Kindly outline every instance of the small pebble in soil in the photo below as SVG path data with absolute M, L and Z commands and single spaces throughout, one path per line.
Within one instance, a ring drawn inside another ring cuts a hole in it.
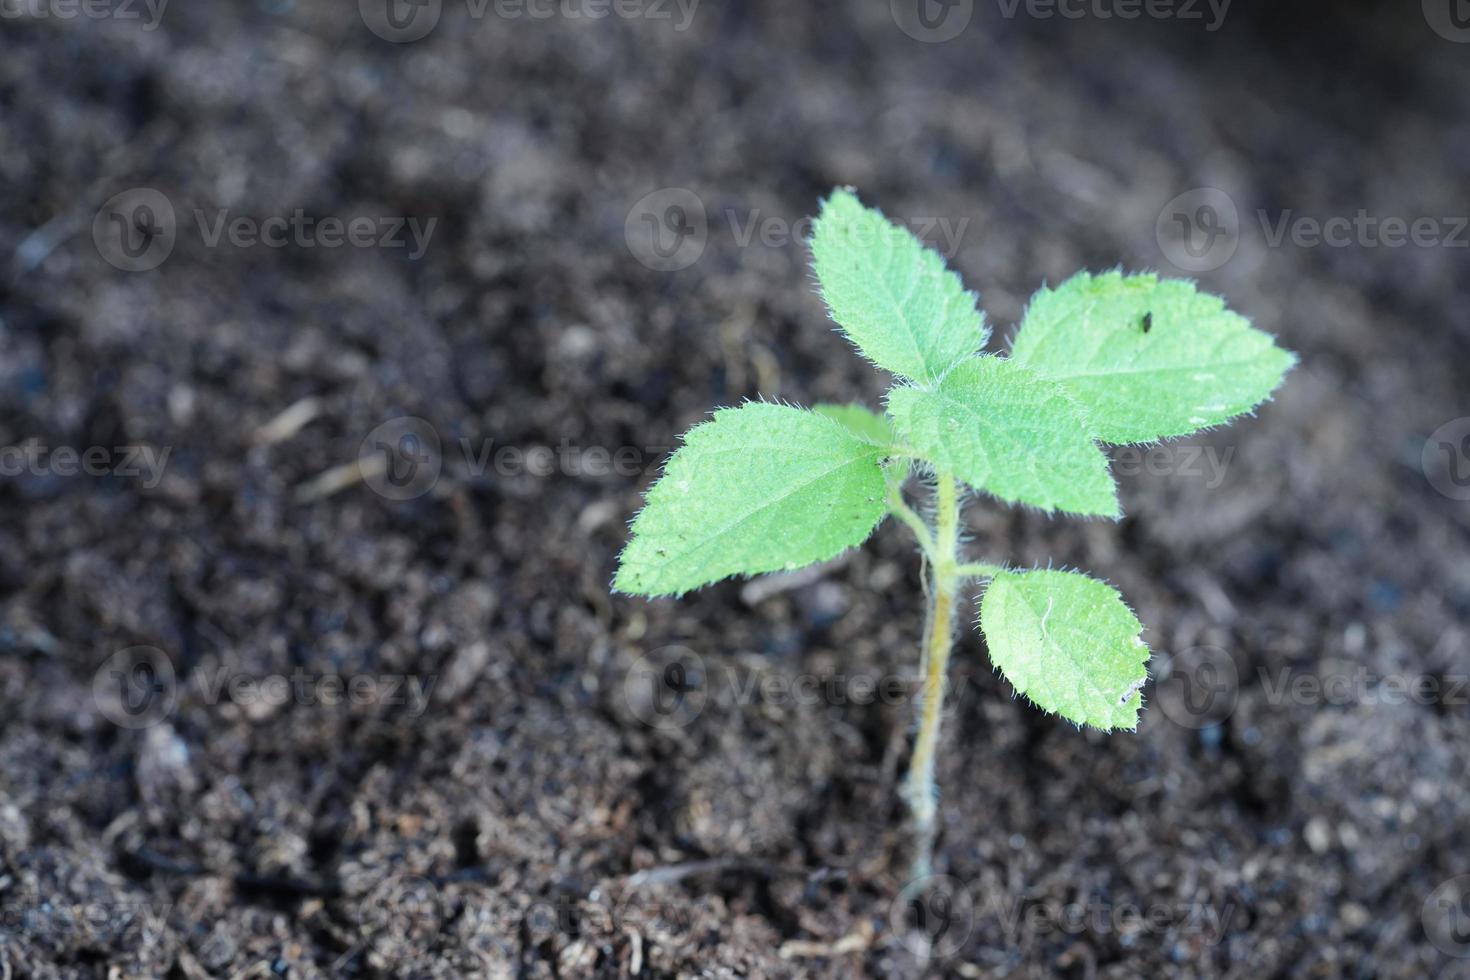
M 1331 831 L 1326 821 L 1319 817 L 1314 817 L 1308 822 L 1304 831 L 1304 838 L 1309 848 L 1316 854 L 1323 854 L 1331 847 Z

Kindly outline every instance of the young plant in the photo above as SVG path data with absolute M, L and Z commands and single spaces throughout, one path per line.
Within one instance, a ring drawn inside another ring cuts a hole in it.
M 1146 443 L 1224 423 L 1266 400 L 1296 359 L 1213 296 L 1198 292 L 1192 283 L 1148 274 L 1083 273 L 1033 296 L 1007 356 L 978 353 L 990 335 L 975 300 L 938 254 L 842 189 L 824 201 L 810 241 L 817 280 L 832 317 L 860 353 L 897 377 L 881 416 L 860 405 L 818 405 L 813 410 L 760 402 L 715 411 L 711 421 L 692 427 L 649 492 L 619 563 L 614 589 L 643 596 L 677 595 L 730 576 L 789 570 L 833 557 L 864 540 L 890 514 L 912 529 L 927 566 L 928 602 L 917 732 L 904 793 L 915 826 L 915 876 L 927 874 L 935 830 L 934 761 L 953 626 L 966 582 L 988 579 L 978 616 L 992 661 L 1017 691 L 1042 709 L 1103 730 L 1136 728 L 1149 654 L 1138 621 L 1113 587 L 1075 571 L 1023 570 L 961 557 L 960 503 L 966 488 L 1038 509 L 1117 519 L 1122 515 L 1102 444 Z M 925 520 L 903 497 L 903 484 L 915 470 L 933 485 L 932 519 Z

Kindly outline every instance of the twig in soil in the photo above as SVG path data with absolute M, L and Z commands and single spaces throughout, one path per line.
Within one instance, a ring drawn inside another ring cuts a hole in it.
M 639 889 L 670 884 L 703 874 L 732 872 L 752 874 L 764 877 L 775 877 L 780 875 L 803 876 L 808 877 L 822 874 L 827 870 L 796 867 L 787 867 L 761 862 L 726 859 L 709 859 L 681 864 L 663 866 L 640 871 L 626 877 L 623 884 L 630 889 Z
M 386 459 L 380 456 L 372 456 L 365 460 L 349 462 L 335 466 L 296 488 L 293 495 L 296 502 L 302 504 L 311 503 L 331 496 L 358 483 L 377 476 L 385 471 Z
M 850 561 L 850 554 L 845 554 L 833 560 L 804 568 L 793 572 L 784 572 L 757 578 L 743 586 L 740 593 L 740 599 L 746 606 L 754 606 L 777 594 L 802 588 L 824 578 Z
M 365 941 L 359 941 L 354 943 L 340 956 L 333 962 L 332 971 L 333 975 L 341 975 L 345 967 L 356 957 L 360 954 L 367 944 Z
M 782 944 L 777 954 L 783 959 L 808 958 L 830 958 L 865 951 L 871 948 L 874 937 L 873 926 L 866 920 L 862 920 L 855 931 L 831 943 L 827 943 L 804 940 L 790 940 Z
M 643 942 L 641 934 L 631 929 L 625 929 L 625 934 L 630 940 L 630 959 L 629 970 L 631 975 L 636 976 L 640 975 L 643 963 Z
M 252 442 L 259 446 L 270 446 L 289 439 L 322 413 L 322 404 L 316 397 L 308 397 L 297 401 L 281 412 L 268 422 L 256 429 L 252 436 Z
M 26 237 L 16 248 L 12 256 L 15 267 L 24 273 L 30 273 L 37 269 L 54 250 L 86 226 L 78 214 L 64 213 L 53 217 Z
M 712 859 L 643 870 L 628 876 L 624 883 L 630 889 L 638 889 L 675 883 L 686 878 L 712 872 L 721 872 L 735 869 L 738 863 L 725 859 Z

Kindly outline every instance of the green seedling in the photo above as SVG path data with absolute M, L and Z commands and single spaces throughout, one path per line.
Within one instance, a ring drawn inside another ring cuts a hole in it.
M 1224 423 L 1266 401 L 1296 358 L 1193 283 L 1149 274 L 1083 273 L 1034 295 L 1006 356 L 980 353 L 990 336 L 976 299 L 938 254 L 842 189 L 824 202 L 810 241 L 817 280 L 832 317 L 861 354 L 897 377 L 881 416 L 860 405 L 820 405 L 811 410 L 760 401 L 721 410 L 686 434 L 635 520 L 615 578 L 615 590 L 644 596 L 677 595 L 727 577 L 796 569 L 858 546 L 890 514 L 912 529 L 925 561 L 929 608 L 922 650 L 918 729 L 904 791 L 915 829 L 914 873 L 927 875 L 935 830 L 934 760 L 953 628 L 966 583 L 987 580 L 978 616 L 992 661 L 1017 691 L 1046 711 L 1104 731 L 1136 728 L 1149 654 L 1139 622 L 1112 586 L 1074 571 L 1022 569 L 966 560 L 961 554 L 960 498 L 968 489 L 1043 510 L 1116 519 L 1122 514 L 1102 444 L 1147 443 Z M 933 489 L 927 520 L 904 497 L 904 483 L 917 472 Z

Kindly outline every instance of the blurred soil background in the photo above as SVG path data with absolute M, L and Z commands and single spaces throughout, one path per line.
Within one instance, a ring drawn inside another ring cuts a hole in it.
M 1430 433 L 1470 412 L 1470 253 L 1452 218 L 1470 213 L 1470 47 L 1435 31 L 1417 3 L 1230 7 L 1222 19 L 1039 18 L 980 2 L 957 37 L 932 43 L 885 2 L 642 4 L 642 17 L 508 16 L 447 0 L 434 31 L 410 44 L 384 41 L 350 3 L 170 3 L 160 18 L 7 16 L 0 24 L 0 445 L 167 451 L 160 473 L 65 474 L 49 463 L 0 477 L 0 977 L 212 977 L 1470 977 L 1456 876 L 1470 873 L 1470 696 L 1454 685 L 1470 671 L 1470 503 L 1456 498 L 1465 454 L 1425 468 Z M 961 638 L 939 772 L 944 794 L 937 869 L 951 878 L 950 907 L 909 908 L 898 800 L 913 705 L 840 696 L 854 681 L 912 672 L 924 601 L 915 551 L 898 526 L 811 576 L 715 586 L 677 602 L 610 597 L 607 586 L 630 519 L 668 446 L 712 407 L 754 397 L 880 403 L 886 381 L 853 357 L 812 291 L 799 222 L 840 183 L 947 249 L 1004 342 L 1032 290 L 1084 268 L 1183 269 L 1155 226 L 1178 194 L 1217 187 L 1238 210 L 1233 256 L 1196 276 L 1303 359 L 1274 402 L 1232 426 L 1117 465 L 1127 518 L 1118 524 L 1052 519 L 975 499 L 967 510 L 977 552 L 993 560 L 1080 566 L 1116 583 L 1146 623 L 1154 678 L 1224 699 L 1174 702 L 1152 682 L 1137 734 L 1084 733 L 1015 699 L 972 631 Z M 410 247 L 209 242 L 217 218 L 289 216 L 434 221 L 421 256 Z M 176 214 L 173 251 L 152 271 L 118 269 L 92 232 L 109 199 L 140 187 L 162 194 Z M 404 677 L 403 695 L 335 705 L 210 693 L 211 678 Z M 1272 243 L 1281 216 L 1326 218 L 1438 219 L 1439 245 Z M 707 219 L 697 259 L 658 269 L 637 233 L 691 195 Z M 166 657 L 146 723 L 119 723 L 99 694 L 142 646 Z M 407 496 L 357 464 L 371 433 L 422 449 L 438 476 Z M 1431 698 L 1281 694 L 1284 681 L 1361 675 L 1443 682 Z M 702 666 L 676 724 L 651 713 L 638 678 L 677 659 Z M 768 697 L 812 677 L 836 679 L 837 695 Z M 633 451 L 607 473 L 596 451 Z

